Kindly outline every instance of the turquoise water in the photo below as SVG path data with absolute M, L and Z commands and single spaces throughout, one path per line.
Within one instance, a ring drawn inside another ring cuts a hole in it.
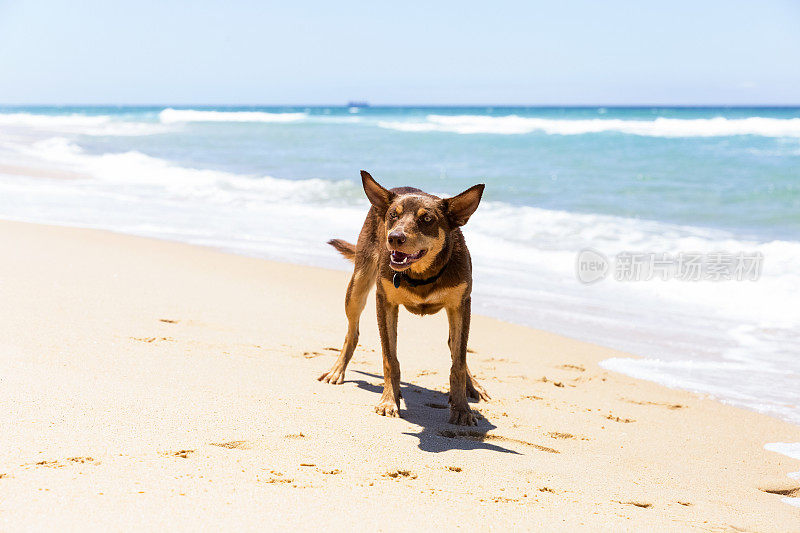
M 332 236 L 355 240 L 367 206 L 357 172 L 365 168 L 387 186 L 413 185 L 435 193 L 454 194 L 480 181 L 487 184 L 483 203 L 465 230 L 475 265 L 475 307 L 479 312 L 648 356 L 642 360 L 616 359 L 604 363 L 615 370 L 700 392 L 800 423 L 800 307 L 795 304 L 800 286 L 800 108 L 584 108 L 424 107 L 403 108 L 283 107 L 163 107 L 0 107 L 0 165 L 13 166 L 14 172 L 0 168 L 0 217 L 104 229 L 183 241 L 266 258 L 344 269 L 349 266 L 323 243 Z M 579 283 L 574 272 L 577 253 L 588 246 L 609 256 L 624 251 L 667 253 L 718 251 L 760 253 L 764 258 L 762 278 L 751 282 L 669 281 Z M 70 173 L 70 180 L 25 176 L 25 167 Z
M 488 182 L 487 199 L 580 213 L 598 213 L 728 229 L 747 235 L 782 238 L 800 238 L 800 109 L 796 108 L 403 108 L 359 108 L 356 114 L 345 108 L 214 108 L 202 111 L 248 111 L 303 114 L 303 119 L 284 122 L 191 122 L 176 131 L 135 137 L 94 136 L 81 143 L 89 153 L 137 151 L 183 165 L 223 170 L 240 174 L 269 175 L 291 180 L 316 178 L 357 181 L 359 168 L 367 168 L 394 186 L 410 183 L 432 190 L 462 189 L 477 181 Z M 654 121 L 658 119 L 686 121 L 673 131 L 667 123 L 660 130 L 655 123 L 645 135 L 634 135 L 615 130 L 564 135 L 534 129 L 524 134 L 515 133 L 526 124 L 501 123 L 509 115 L 552 122 L 552 128 L 574 121 Z M 162 108 L 14 108 L 0 111 L 109 116 L 126 120 L 158 123 Z M 726 129 L 736 131 L 735 121 L 751 120 L 756 117 L 779 122 L 772 136 L 769 123 L 750 128 L 769 135 L 724 135 Z M 429 115 L 449 117 L 463 116 L 481 119 L 452 125 L 429 123 Z M 716 126 L 701 122 L 721 117 L 730 123 L 717 127 L 724 134 L 710 136 Z M 792 136 L 778 135 L 787 122 L 794 121 Z M 477 133 L 454 135 L 450 132 L 473 126 Z M 430 131 L 403 131 L 407 128 L 430 126 Z

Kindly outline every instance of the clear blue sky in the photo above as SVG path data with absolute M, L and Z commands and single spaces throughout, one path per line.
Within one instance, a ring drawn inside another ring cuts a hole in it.
M 800 104 L 800 2 L 793 0 L 734 1 L 708 0 L 658 2 L 599 0 L 533 2 L 515 1 L 348 2 L 315 1 L 51 0 L 0 0 L 0 103 L 273 104 L 340 104 L 356 98 L 379 104 Z

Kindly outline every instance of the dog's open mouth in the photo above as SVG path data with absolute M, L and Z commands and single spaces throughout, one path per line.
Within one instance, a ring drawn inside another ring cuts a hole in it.
M 403 269 L 421 258 L 426 254 L 427 250 L 423 249 L 413 254 L 409 254 L 398 251 L 390 251 L 390 267 L 397 269 Z

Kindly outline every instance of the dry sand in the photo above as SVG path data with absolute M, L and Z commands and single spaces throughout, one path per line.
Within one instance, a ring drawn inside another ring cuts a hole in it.
M 386 530 L 469 529 L 619 530 L 623 529 L 800 531 L 800 510 L 761 488 L 787 492 L 794 487 L 785 473 L 800 470 L 798 462 L 763 449 L 764 442 L 800 441 L 800 428 L 759 414 L 605 371 L 596 363 L 619 352 L 482 317 L 473 317 L 470 366 L 494 399 L 473 405 L 485 417 L 475 429 L 447 425 L 446 391 L 449 362 L 445 316 L 419 318 L 401 312 L 399 342 L 404 399 L 402 420 L 375 415 L 382 377 L 373 299 L 363 315 L 361 343 L 342 386 L 323 385 L 314 379 L 332 363 L 346 328 L 342 302 L 348 274 L 224 254 L 208 249 L 96 231 L 2 222 L 0 276 L 0 530 L 57 529 L 351 529 Z

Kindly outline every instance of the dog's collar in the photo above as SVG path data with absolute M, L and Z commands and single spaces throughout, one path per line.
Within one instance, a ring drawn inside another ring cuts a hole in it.
M 419 280 L 410 277 L 404 272 L 395 272 L 392 279 L 395 288 L 399 288 L 400 284 L 404 281 L 412 287 L 422 286 L 433 283 L 438 280 L 443 273 L 449 263 L 449 262 L 442 267 L 442 268 L 438 273 L 431 277 Z

